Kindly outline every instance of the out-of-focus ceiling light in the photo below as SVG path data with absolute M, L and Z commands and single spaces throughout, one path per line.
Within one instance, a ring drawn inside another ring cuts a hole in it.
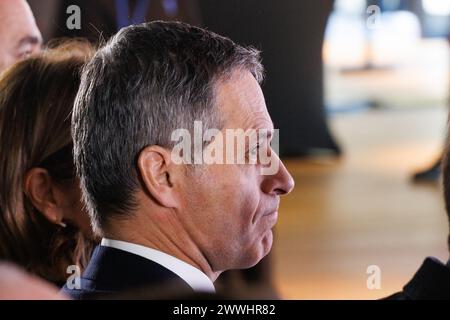
M 422 0 L 422 4 L 423 8 L 426 13 L 431 15 L 446 16 L 450 15 L 450 0 Z

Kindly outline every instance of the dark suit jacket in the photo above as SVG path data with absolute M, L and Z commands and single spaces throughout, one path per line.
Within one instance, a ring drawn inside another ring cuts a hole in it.
M 409 283 L 404 287 L 402 292 L 395 294 L 385 299 L 390 300 L 450 300 L 450 267 L 432 258 L 427 258 Z
M 81 289 L 69 289 L 66 284 L 61 291 L 73 299 L 119 298 L 124 297 L 128 298 L 153 297 L 157 298 L 158 294 L 169 288 L 177 293 L 189 294 L 193 292 L 192 288 L 183 280 L 177 275 L 171 271 L 152 261 L 137 255 L 113 248 L 101 246 L 97 246 L 87 267 L 81 277 Z M 138 289 L 146 289 L 149 294 L 144 294 Z

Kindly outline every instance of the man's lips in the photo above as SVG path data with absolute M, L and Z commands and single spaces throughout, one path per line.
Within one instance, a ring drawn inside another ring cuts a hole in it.
M 271 228 L 277 223 L 278 217 L 278 210 L 274 210 L 266 214 L 264 214 L 262 218 L 267 221 Z
M 259 220 L 262 219 L 266 220 L 268 218 L 273 218 L 277 219 L 278 215 L 278 211 L 280 202 L 279 201 L 279 197 L 278 199 L 274 199 L 265 204 L 267 205 L 264 207 L 269 209 L 265 210 L 257 210 L 260 211 L 256 213 L 253 217 L 252 222 L 255 223 Z
M 274 209 L 276 210 L 270 211 L 269 212 L 264 214 L 263 216 L 265 216 L 278 215 L 278 209 Z
M 264 216 L 270 216 L 276 214 L 278 214 L 279 205 L 279 201 L 277 201 L 273 203 L 272 204 L 269 208 L 263 215 Z

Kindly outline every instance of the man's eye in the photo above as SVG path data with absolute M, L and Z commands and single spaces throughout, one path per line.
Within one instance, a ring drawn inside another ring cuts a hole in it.
M 29 57 L 34 53 L 38 51 L 40 47 L 36 45 L 28 44 L 19 48 L 19 49 L 17 52 L 17 59 L 25 59 Z
M 27 50 L 22 52 L 21 51 L 18 55 L 18 58 L 21 59 L 25 59 L 29 57 L 32 53 L 32 50 Z

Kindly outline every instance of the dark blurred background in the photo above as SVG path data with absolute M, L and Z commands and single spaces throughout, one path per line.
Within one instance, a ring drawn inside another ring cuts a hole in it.
M 326 150 L 332 153 L 339 153 L 339 149 L 331 135 L 327 126 L 323 103 L 322 46 L 326 23 L 333 6 L 333 0 L 309 1 L 285 1 L 281 3 L 271 0 L 221 0 L 100 0 L 96 1 L 82 0 L 30 0 L 39 25 L 46 40 L 58 37 L 85 37 L 95 42 L 108 38 L 129 21 L 133 23 L 154 20 L 178 20 L 201 26 L 230 37 L 237 42 L 259 48 L 263 53 L 263 61 L 267 71 L 267 79 L 263 86 L 267 104 L 276 127 L 280 129 L 280 153 L 285 156 L 300 156 L 310 154 L 317 149 Z M 66 21 L 69 16 L 65 10 L 71 5 L 78 5 L 81 10 L 81 30 L 69 30 L 66 26 Z

